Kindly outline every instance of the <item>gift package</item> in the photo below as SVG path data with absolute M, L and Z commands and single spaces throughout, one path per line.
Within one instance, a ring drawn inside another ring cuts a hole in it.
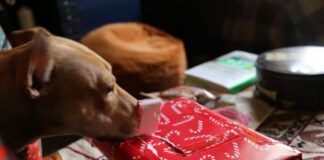
M 177 98 L 177 99 L 166 101 L 161 106 L 160 121 L 156 131 L 151 136 L 139 136 L 120 142 L 102 141 L 92 140 L 92 143 L 96 145 L 109 159 L 120 160 L 131 159 L 152 160 L 180 160 L 185 159 L 196 160 L 224 160 L 228 159 L 251 160 L 301 160 L 302 156 L 300 152 L 279 142 L 262 135 L 228 119 L 202 106 L 194 101 L 183 98 Z
M 42 157 L 42 151 L 41 140 L 38 140 L 32 143 L 27 146 L 26 151 L 25 160 L 40 160 L 44 159 Z

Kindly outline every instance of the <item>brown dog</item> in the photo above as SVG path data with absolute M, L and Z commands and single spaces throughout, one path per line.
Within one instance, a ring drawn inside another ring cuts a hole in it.
M 86 47 L 74 41 L 60 37 L 52 35 L 44 29 L 40 28 L 34 28 L 32 29 L 18 31 L 13 34 L 14 42 L 17 46 L 11 50 L 0 52 L 0 115 L 1 119 L 0 124 L 0 134 L 9 147 L 16 151 L 19 151 L 31 142 L 39 138 L 55 135 L 66 135 L 71 134 L 101 138 L 125 138 L 136 135 L 136 126 L 138 126 L 139 118 L 137 104 L 137 100 L 131 96 L 116 84 L 115 79 L 111 72 L 111 67 L 108 63 Z

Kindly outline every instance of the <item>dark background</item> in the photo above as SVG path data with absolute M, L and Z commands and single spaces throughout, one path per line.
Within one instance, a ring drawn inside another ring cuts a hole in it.
M 31 7 L 35 19 L 36 25 L 44 26 L 53 33 L 59 35 L 77 40 L 90 30 L 107 23 L 125 21 L 139 21 L 147 23 L 166 31 L 183 40 L 185 43 L 189 67 L 216 57 L 230 50 L 223 47 L 222 42 L 219 38 L 219 34 L 223 15 L 225 8 L 225 1 L 203 0 L 199 1 L 189 0 L 17 0 L 14 6 L 10 6 L 6 4 L 5 0 L 0 0 L 5 9 L 1 11 L 1 24 L 8 35 L 12 30 L 21 29 L 18 21 L 16 12 L 23 6 Z
M 8 5 L 7 0 L 0 0 L 0 22 L 7 34 L 14 30 L 21 28 L 17 16 L 17 11 L 24 6 L 30 8 L 33 14 L 36 25 L 43 26 L 53 33 L 73 39 L 78 40 L 89 31 L 104 24 L 115 22 L 134 21 L 145 22 L 168 32 L 184 41 L 186 50 L 189 67 L 217 57 L 232 50 L 243 50 L 259 54 L 270 49 L 289 46 L 310 44 L 323 45 L 324 40 L 319 41 L 315 38 L 324 39 L 324 30 L 322 26 L 318 24 L 324 24 L 324 8 L 313 16 L 314 19 L 309 19 L 301 12 L 299 16 L 305 19 L 299 26 L 293 26 L 289 18 L 289 8 L 284 5 L 280 6 L 275 5 L 282 3 L 293 4 L 295 8 L 302 8 L 300 2 L 302 1 L 290 0 L 280 1 L 274 2 L 270 0 L 253 0 L 249 1 L 239 0 L 16 0 L 15 5 Z M 257 24 L 259 30 L 256 42 L 239 41 L 239 43 L 228 41 L 232 38 L 222 34 L 226 20 L 233 18 L 245 18 L 249 20 L 245 14 L 249 14 L 252 8 L 247 9 L 245 8 L 261 2 L 265 4 L 261 7 L 257 8 L 259 11 L 256 16 L 258 21 L 261 25 Z M 268 33 L 263 27 L 270 27 L 275 25 L 284 31 L 280 36 L 279 40 L 281 44 L 275 46 L 267 39 Z M 300 33 L 304 34 L 304 40 L 301 44 L 296 41 L 296 27 L 305 28 Z M 318 23 L 313 26 L 313 20 Z M 324 6 L 324 4 L 317 4 L 320 6 Z M 312 1 L 306 1 L 312 3 Z

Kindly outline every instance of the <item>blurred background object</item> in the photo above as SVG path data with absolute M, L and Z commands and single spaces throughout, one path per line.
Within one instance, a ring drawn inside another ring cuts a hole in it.
M 199 1 L 187 0 L 179 0 L 175 1 L 167 0 L 55 0 L 19 0 L 7 2 L 9 0 L 1 0 L 1 22 L 5 31 L 9 31 L 31 25 L 32 24 L 43 26 L 53 33 L 59 35 L 78 40 L 83 35 L 93 29 L 108 23 L 117 22 L 134 21 L 146 23 L 161 29 L 183 40 L 185 44 L 188 57 L 189 66 L 193 66 L 216 57 L 233 50 L 242 50 L 254 53 L 260 53 L 270 49 L 277 48 L 300 45 L 324 45 L 324 20 L 324 1 L 318 0 L 289 0 L 283 1 L 261 0 L 254 0 L 246 1 L 238 0 L 222 1 L 204 0 Z M 27 13 L 29 20 L 19 20 L 19 13 Z
M 28 0 L 29 1 L 25 4 L 31 7 L 34 13 L 37 24 L 43 26 L 48 29 L 53 33 L 74 39 L 78 39 L 87 32 L 95 28 L 107 23 L 125 21 L 140 21 L 141 11 L 140 0 L 45 0 L 47 1 L 39 0 Z
M 2 15 L 1 24 L 7 23 L 5 29 L 9 34 L 13 30 L 21 28 L 31 27 L 35 25 L 39 25 L 44 27 L 55 34 L 74 39 L 78 39 L 83 35 L 92 29 L 93 29 L 107 23 L 125 21 L 140 21 L 141 13 L 141 5 L 140 0 L 45 0 L 47 1 L 39 0 L 15 0 L 1 0 L 2 9 L 1 14 Z
M 81 43 L 93 50 L 111 64 L 113 69 L 112 72 L 116 78 L 119 85 L 133 95 L 138 98 L 140 97 L 140 92 L 148 92 L 164 90 L 182 84 L 185 77 L 184 73 L 187 67 L 186 55 L 183 42 L 180 40 L 167 33 L 149 25 L 141 23 L 115 23 L 111 24 L 105 25 L 90 32 L 81 39 Z
M 324 102 L 323 99 L 324 82 L 323 84 L 324 66 L 323 62 L 324 56 L 324 47 L 312 46 L 300 46 L 296 47 L 291 47 L 272 50 L 259 55 L 256 64 L 257 72 L 256 95 L 257 95 L 280 107 L 289 108 L 293 107 L 295 108 L 319 110 L 323 109 Z

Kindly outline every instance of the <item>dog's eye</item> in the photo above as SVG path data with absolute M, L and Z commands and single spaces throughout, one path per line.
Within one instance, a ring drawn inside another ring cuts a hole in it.
M 105 91 L 107 95 L 111 95 L 113 93 L 114 89 L 114 85 L 109 85 L 108 88 L 107 86 Z

